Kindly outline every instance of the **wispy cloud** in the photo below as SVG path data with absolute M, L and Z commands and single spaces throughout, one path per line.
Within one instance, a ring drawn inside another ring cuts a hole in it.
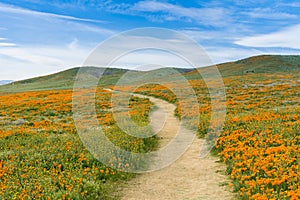
M 1 38 L 0 36 L 0 47 L 13 47 L 17 46 L 15 43 L 7 42 L 7 38 Z M 2 42 L 3 41 L 5 42 Z
M 220 7 L 210 8 L 185 7 L 165 2 L 151 1 L 152 0 L 146 1 L 141 1 L 134 4 L 133 5 L 127 4 L 111 5 L 109 8 L 110 11 L 120 13 L 126 14 L 141 15 L 145 17 L 150 20 L 165 21 L 175 21 L 179 20 L 187 22 L 197 23 L 202 25 L 217 26 L 224 26 L 228 24 L 227 20 L 230 20 L 229 12 L 225 9 Z
M 251 48 L 247 47 L 248 48 L 232 47 L 233 48 L 216 46 L 214 47 L 207 47 L 206 50 L 211 59 L 215 64 L 227 62 L 230 62 L 253 56 L 260 55 L 298 55 L 300 54 L 300 50 L 295 49 L 269 48 L 262 48 L 264 49 L 259 48 L 259 49 L 255 48 Z
M 215 43 L 219 40 L 221 39 L 222 42 L 226 41 L 230 41 L 235 40 L 240 37 L 241 33 L 235 33 L 233 29 L 225 31 L 212 30 L 208 30 L 195 28 L 184 28 L 186 29 L 178 30 L 182 33 L 195 40 L 201 44 L 201 42 L 210 42 Z
M 191 63 L 196 67 L 207 66 L 211 64 L 203 48 L 193 41 L 188 39 L 181 34 L 177 34 L 173 32 L 168 32 L 151 29 L 143 29 L 142 32 L 131 33 L 128 35 L 120 35 L 107 43 L 105 41 L 101 46 L 101 48 L 97 48 L 95 52 L 93 52 L 85 64 L 88 66 L 105 66 L 110 62 L 111 66 L 119 67 L 134 68 L 138 67 L 142 68 L 148 65 L 158 65 L 162 67 L 191 67 Z
M 283 2 L 285 3 L 281 2 L 277 4 L 277 6 L 284 7 L 289 7 L 296 8 L 300 7 L 300 2 Z
M 36 47 L 30 46 L 26 46 L 18 47 L 18 46 L 7 48 L 0 48 L 0 64 L 1 62 L 0 71 L 1 69 L 0 79 L 6 79 L 19 80 L 32 77 L 43 75 L 60 71 L 71 67 L 80 66 L 84 61 L 93 47 L 89 47 L 80 45 L 78 41 L 74 41 L 68 46 L 63 47 L 61 46 L 40 46 Z M 74 43 L 78 43 L 75 46 Z
M 68 48 L 72 50 L 76 49 L 77 47 L 78 49 L 78 42 L 79 42 L 77 38 L 75 38 L 72 40 L 73 41 L 69 43 Z
M 28 50 L 30 49 L 15 47 L 17 48 L 5 48 L 0 49 L 0 55 L 3 55 L 8 56 L 17 60 L 22 60 L 29 63 L 33 64 L 48 65 L 59 64 L 63 64 L 58 62 L 60 61 L 49 56 L 44 56 L 39 53 Z
M 246 15 L 253 18 L 259 18 L 268 19 L 279 20 L 294 19 L 298 19 L 299 17 L 299 15 L 293 14 L 287 13 L 289 12 L 284 12 L 276 11 L 270 8 L 255 8 L 249 11 L 243 12 L 240 13 Z
M 36 43 L 46 44 L 61 43 L 67 43 L 69 39 L 76 37 L 80 39 L 93 40 L 92 38 L 97 38 L 106 37 L 111 35 L 116 32 L 112 30 L 107 28 L 102 24 L 96 23 L 89 23 L 91 20 L 67 16 L 41 12 L 31 10 L 18 7 L 14 7 L 9 5 L 0 3 L 0 17 L 1 19 L 0 24 L 8 29 L 0 33 L 2 37 L 9 37 L 13 40 L 17 42 Z M 99 20 L 93 20 L 91 21 L 95 21 L 99 22 Z
M 104 21 L 96 20 L 92 19 L 80 18 L 71 16 L 55 14 L 51 13 L 43 12 L 36 11 L 18 7 L 6 4 L 0 3 L 0 12 L 11 13 L 19 14 L 34 15 L 44 17 L 48 17 L 60 19 L 78 21 L 88 22 L 105 23 Z
M 293 26 L 292 26 L 273 33 L 266 34 L 247 37 L 245 37 L 237 41 L 235 41 L 235 44 L 252 47 L 274 47 L 289 48 L 300 49 L 300 36 L 299 38 L 300 32 L 300 24 L 297 25 Z
M 108 36 L 116 33 L 116 31 L 109 29 L 104 28 L 97 26 L 89 25 L 81 23 L 71 22 L 67 23 L 72 26 L 71 27 L 71 28 L 77 30 L 87 32 L 91 32 L 99 34 L 108 35 Z
M 7 28 L 0 32 L 0 72 L 1 70 L 0 79 L 12 79 L 14 80 L 27 78 L 59 71 L 68 68 L 81 65 L 88 55 L 91 50 L 101 41 L 108 36 L 112 35 L 114 31 L 101 26 L 103 24 L 95 23 L 92 24 L 88 22 L 102 22 L 98 20 L 93 20 L 41 12 L 31 10 L 0 3 L 0 25 Z
M 0 47 L 13 47 L 17 45 L 13 43 L 4 42 L 0 42 Z
M 17 79 L 26 78 L 57 71 L 70 67 L 81 65 L 87 57 L 89 52 L 98 44 L 119 31 L 143 26 L 150 27 L 157 26 L 174 29 L 191 37 L 206 49 L 208 54 L 215 63 L 234 60 L 254 55 L 269 53 L 290 54 L 300 52 L 300 34 L 299 13 L 300 3 L 296 0 L 290 1 L 286 0 L 274 1 L 269 0 L 257 1 L 228 0 L 222 1 L 212 0 L 206 1 L 140 0 L 136 1 L 74 0 L 65 1 L 61 0 L 48 1 L 36 0 L 9 1 L 5 0 L 0 3 L 0 79 Z M 158 52 L 138 52 L 118 60 L 118 65 L 124 67 L 137 66 L 142 63 L 146 64 L 153 61 L 158 61 L 165 65 L 185 65 L 169 55 Z M 135 39 L 126 38 L 111 45 L 104 53 L 104 58 L 115 51 L 119 51 L 124 43 L 130 43 L 134 45 Z M 150 45 L 165 42 L 162 40 L 147 40 L 139 38 L 140 43 Z M 175 45 L 186 50 L 191 56 L 200 57 L 196 53 L 190 50 L 188 46 L 179 43 Z M 69 14 L 60 15 L 62 11 Z
M 215 64 L 237 60 L 248 57 L 256 55 L 263 54 L 264 52 L 255 49 L 249 48 L 233 48 L 214 46 L 215 47 L 211 46 L 212 47 L 207 47 L 206 50 L 211 59 Z

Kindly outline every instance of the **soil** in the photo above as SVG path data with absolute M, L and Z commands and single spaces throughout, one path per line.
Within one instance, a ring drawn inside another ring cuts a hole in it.
M 208 199 L 206 200 L 220 199 L 224 200 L 229 199 L 234 199 L 234 194 L 230 191 L 229 186 L 230 181 L 225 172 L 226 167 L 224 163 L 217 162 L 219 158 L 209 155 L 204 158 L 200 158 L 199 154 L 201 145 L 204 140 L 202 139 L 195 138 L 190 146 L 184 154 L 176 161 L 167 167 L 157 171 L 140 174 L 135 178 L 129 181 L 122 192 L 122 199 L 126 200 L 130 199 L 143 200 L 196 199 Z M 179 120 L 174 115 L 175 106 L 165 101 L 151 97 L 147 97 L 158 107 L 150 116 L 151 125 L 156 132 L 159 138 L 159 147 L 161 148 L 168 144 L 176 134 L 179 124 Z

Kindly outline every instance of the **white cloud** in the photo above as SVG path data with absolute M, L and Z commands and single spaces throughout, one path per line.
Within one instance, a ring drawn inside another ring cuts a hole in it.
M 1 38 L 0 36 L 0 44 L 0 48 L 3 47 L 13 47 L 18 45 L 15 44 L 10 42 L 6 42 L 7 38 Z M 1 41 L 5 41 L 3 42 L 1 42 Z
M 38 46 L 33 47 L 29 46 L 16 47 L 4 48 L 0 48 L 0 68 L 1 72 L 0 76 L 0 80 L 4 79 L 19 80 L 32 77 L 43 75 L 60 71 L 70 67 L 80 66 L 88 55 L 92 48 L 93 47 L 81 46 L 78 43 L 71 48 L 61 46 Z
M 142 50 L 135 52 L 131 52 L 130 54 L 124 55 L 117 60 L 113 63 L 112 62 L 112 66 L 119 67 L 125 67 L 130 69 L 143 70 L 158 68 L 167 67 L 191 67 L 189 63 L 177 56 L 173 54 L 167 52 L 156 50 L 157 51 L 149 50 Z
M 187 29 L 179 31 L 182 32 L 184 34 L 185 34 L 190 37 L 197 41 L 208 40 L 215 39 L 213 38 L 218 38 L 220 35 L 220 33 L 218 32 L 205 31 L 197 30 L 192 30 Z
M 73 41 L 69 43 L 68 46 L 69 49 L 73 50 L 77 48 L 78 48 L 78 40 L 79 39 L 75 38 L 72 40 Z
M 235 44 L 251 47 L 274 47 L 289 48 L 300 49 L 300 36 L 299 38 L 300 32 L 300 24 L 286 28 L 283 29 L 277 32 L 255 36 L 245 37 L 237 41 L 235 41 Z
M 194 41 L 188 39 L 184 36 L 180 34 L 176 34 L 175 32 L 161 31 L 154 29 L 141 29 L 140 32 L 138 28 L 135 33 L 130 32 L 128 36 L 126 33 L 113 38 L 103 43 L 97 48 L 95 50 L 90 58 L 86 61 L 85 65 L 100 66 L 106 66 L 117 58 L 117 62 L 113 62 L 110 66 L 129 68 L 152 64 L 164 66 L 183 67 L 191 67 L 191 62 L 195 67 L 206 66 L 212 64 L 208 58 L 204 49 Z
M 120 37 L 112 42 L 103 47 L 101 51 L 97 52 L 86 61 L 91 51 L 94 47 L 83 46 L 79 40 L 75 38 L 67 46 L 44 46 L 34 47 L 28 46 L 4 48 L 0 48 L 0 71 L 1 69 L 0 80 L 8 79 L 17 80 L 39 76 L 57 72 L 73 67 L 84 65 L 105 66 L 103 64 L 118 58 L 110 67 L 119 67 L 142 70 L 147 68 L 147 65 L 152 64 L 163 67 L 169 66 L 180 67 L 191 67 L 184 59 L 167 51 L 155 50 L 140 50 L 136 47 L 149 47 L 158 44 L 167 49 L 174 47 L 175 51 L 184 50 L 182 56 L 187 55 L 193 60 L 197 60 L 197 67 L 237 60 L 251 56 L 263 54 L 299 54 L 300 50 L 289 51 L 285 50 L 261 51 L 254 49 L 209 47 L 200 52 L 191 47 L 190 43 L 182 41 L 178 38 L 171 38 L 170 40 L 141 36 L 133 36 L 129 37 Z M 126 54 L 122 54 L 127 48 L 134 50 Z M 172 41 L 173 45 L 169 46 L 167 41 Z M 209 57 L 212 62 L 207 62 Z M 120 56 L 119 58 L 114 55 Z
M 3 33 L 0 38 L 0 80 L 7 79 L 18 80 L 52 73 L 76 66 L 80 66 L 84 61 L 92 49 L 95 47 L 96 43 L 111 35 L 116 32 L 109 29 L 103 28 L 95 24 L 88 24 L 91 20 L 67 16 L 48 13 L 44 13 L 7 5 L 0 3 L 0 17 L 2 19 L 3 26 L 8 27 L 2 30 L 6 30 L 15 31 L 10 36 L 8 31 Z M 93 22 L 101 22 L 97 20 L 92 20 Z
M 263 54 L 263 52 L 255 49 L 247 49 L 235 48 L 217 47 L 207 47 L 206 50 L 208 55 L 211 59 L 214 64 L 215 64 L 234 61 L 238 60 L 242 58 L 246 58 L 251 56 Z
M 286 12 L 282 12 L 276 11 L 272 9 L 268 8 L 256 8 L 246 12 L 241 12 L 241 14 L 244 14 L 252 18 L 261 18 L 266 19 L 279 20 L 294 19 L 298 19 L 299 17 L 299 16 L 295 14 L 291 14 Z
M 180 20 L 190 22 L 195 22 L 199 24 L 213 26 L 223 26 L 227 25 L 227 21 L 231 19 L 226 9 L 222 8 L 207 8 L 185 7 L 164 2 L 153 1 L 149 0 L 150 1 L 145 1 L 140 1 L 133 5 L 127 4 L 113 5 L 108 8 L 110 11 L 119 13 L 137 15 L 141 15 L 147 18 L 152 21 L 173 21 Z M 146 12 L 148 14 L 142 14 Z
M 13 6 L 6 4 L 0 3 L 0 10 L 1 12 L 19 14 L 32 15 L 44 17 L 54 18 L 68 20 L 78 21 L 91 22 L 104 23 L 104 21 L 90 19 L 73 17 L 73 16 L 62 15 L 50 13 L 35 11 L 18 7 Z
M 0 47 L 13 47 L 17 45 L 13 43 L 1 42 L 0 43 Z M 0 39 L 1 41 L 1 37 Z
M 88 25 L 80 23 L 70 22 L 67 24 L 71 26 L 69 27 L 78 31 L 90 32 L 99 34 L 103 35 L 107 35 L 109 36 L 116 33 L 115 31 L 109 29 L 103 28 L 96 26 Z
M 281 2 L 277 4 L 277 6 L 284 7 L 289 7 L 296 8 L 300 7 L 300 2 L 291 2 L 287 3 L 289 2 L 283 2 L 285 3 Z
M 90 42 L 98 41 L 104 37 L 110 36 L 116 32 L 103 26 L 96 24 L 87 23 L 82 19 L 65 16 L 58 15 L 49 13 L 44 13 L 25 9 L 17 7 L 12 7 L 8 5 L 0 3 L 0 14 L 1 22 L 0 24 L 7 28 L 8 31 L 1 32 L 0 37 L 9 37 L 10 40 L 19 45 L 33 43 L 42 45 L 45 44 L 56 44 L 67 43 L 69 39 L 76 38 Z
M 230 32 L 230 30 L 225 32 L 226 31 L 211 31 L 203 30 L 195 28 L 191 28 L 187 29 L 184 29 L 180 30 L 180 32 L 197 41 L 201 44 L 201 41 L 206 41 L 215 43 L 216 41 L 221 39 L 223 41 L 228 40 L 232 41 L 232 40 L 237 38 L 240 33 Z
M 253 48 L 238 48 L 234 47 L 230 48 L 222 47 L 207 47 L 206 50 L 208 55 L 215 64 L 234 61 L 253 56 L 262 55 L 298 55 L 300 54 L 300 50 L 294 49 L 288 49 L 290 50 L 284 49 L 266 49 L 260 50 Z
M 16 48 L 1 48 L 0 51 L 0 55 L 2 55 L 18 60 L 22 60 L 29 63 L 36 64 L 45 65 L 49 65 L 62 64 L 56 59 L 50 57 L 52 56 L 45 56 L 41 55 L 41 52 L 43 51 L 38 52 L 38 53 L 28 49 L 24 48 L 14 47 Z

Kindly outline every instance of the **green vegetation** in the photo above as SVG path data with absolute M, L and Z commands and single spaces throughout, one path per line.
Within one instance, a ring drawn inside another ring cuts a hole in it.
M 25 80 L 19 81 L 6 85 L 0 87 L 0 92 L 13 92 L 32 91 L 49 90 L 53 90 L 72 89 L 78 72 L 80 68 L 75 68 L 49 75 Z M 100 76 L 102 76 L 101 81 L 98 85 L 111 85 L 115 84 L 122 75 L 128 71 L 124 69 L 107 68 L 109 69 L 93 67 L 83 67 L 80 71 L 86 79 L 95 79 L 95 78 L 99 79 Z
M 0 199 L 48 199 L 107 199 L 118 198 L 120 185 L 135 175 L 121 172 L 100 163 L 94 157 L 82 143 L 76 131 L 72 116 L 72 89 L 79 67 L 51 75 L 20 81 L 0 87 Z M 299 147 L 300 109 L 299 104 L 300 56 L 257 56 L 238 61 L 218 65 L 224 81 L 226 92 L 227 117 L 223 131 L 213 150 L 228 166 L 227 171 L 232 179 L 231 187 L 238 193 L 241 199 L 300 199 L 299 165 L 300 145 Z M 180 69 L 179 71 L 189 80 L 198 98 L 199 108 L 190 107 L 188 95 L 184 103 L 180 102 L 174 94 L 171 88 L 182 89 L 182 85 L 175 81 L 169 83 L 170 88 L 156 84 L 150 84 L 139 87 L 135 92 L 162 98 L 177 105 L 176 116 L 194 119 L 200 115 L 200 124 L 193 120 L 188 121 L 188 126 L 196 130 L 200 137 L 205 137 L 211 121 L 211 107 L 206 85 L 195 70 Z M 153 137 L 142 139 L 128 135 L 119 128 L 112 116 L 111 93 L 99 87 L 96 94 L 96 113 L 98 121 L 104 128 L 106 136 L 117 146 L 133 152 L 149 152 L 157 146 L 157 138 Z M 112 86 L 129 70 L 115 69 L 104 70 L 103 68 L 87 67 L 82 70 L 85 78 L 95 80 L 104 72 L 99 85 L 107 87 Z M 130 114 L 134 122 L 143 125 L 148 124 L 148 119 L 152 104 L 148 99 L 132 97 L 129 103 Z M 152 71 L 164 80 L 164 76 L 177 76 L 176 73 L 172 74 L 165 68 Z M 110 163 L 119 164 L 122 169 L 129 167 L 129 163 L 119 163 L 118 154 Z M 151 75 L 151 73 L 130 71 L 135 76 Z M 130 82 L 117 90 L 130 91 Z M 86 93 L 82 92 L 81 96 L 84 98 Z M 119 114 L 126 114 L 120 109 Z M 200 71 L 209 69 L 201 67 Z M 219 128 L 211 126 L 212 130 Z
M 248 74 L 279 73 L 286 72 L 293 73 L 294 70 L 300 70 L 300 56 L 265 55 L 263 56 L 256 56 L 237 61 L 217 65 L 222 77 L 241 76 Z M 32 91 L 43 90 L 66 89 L 72 89 L 79 68 L 74 68 L 65 71 L 50 75 L 19 81 L 6 85 L 0 87 L 0 92 L 11 92 Z M 130 70 L 111 68 L 83 67 L 82 72 L 86 78 L 95 78 L 99 79 L 100 74 L 104 73 L 99 84 L 101 86 L 115 85 L 121 76 Z M 185 69 L 173 68 L 190 80 L 199 79 L 200 76 L 197 71 L 189 69 Z M 159 69 L 152 71 L 157 75 L 164 77 L 166 69 Z M 146 73 L 141 71 L 134 75 L 143 77 L 142 76 Z M 207 68 L 198 68 L 200 72 L 209 69 Z
M 52 91 L 40 91 L 9 94 L 0 96 L 0 199 L 114 199 L 119 197 L 120 184 L 134 176 L 134 174 L 122 172 L 101 163 L 93 156 L 83 144 L 77 132 L 72 116 L 72 90 L 54 90 Z M 115 123 L 112 117 L 110 99 L 111 93 L 100 88 L 97 92 L 96 104 L 97 112 L 97 118 L 107 137 L 113 143 L 123 149 L 133 152 L 146 152 L 156 147 L 157 141 L 156 137 L 141 139 L 125 134 Z M 129 104 L 131 116 L 137 124 L 143 125 L 148 124 L 148 118 L 152 103 L 147 99 L 132 97 Z M 111 162 L 122 169 L 130 167 L 135 162 L 121 163 L 117 154 Z M 99 145 L 104 145 L 99 141 L 95 141 Z

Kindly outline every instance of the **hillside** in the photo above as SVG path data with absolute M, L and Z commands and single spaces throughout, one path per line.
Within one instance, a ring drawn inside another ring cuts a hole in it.
M 273 55 L 265 55 L 261 56 L 256 56 L 244 59 L 234 62 L 225 63 L 217 65 L 220 71 L 223 76 L 237 75 L 241 75 L 249 73 L 269 73 L 286 72 L 294 70 L 300 70 L 300 56 L 293 56 Z
M 80 68 L 76 66 L 76 68 L 69 69 L 64 71 L 49 75 L 18 81 L 8 84 L 9 85 L 0 86 L 0 92 L 9 92 L 30 91 L 43 90 L 64 89 L 68 89 L 72 88 L 78 72 Z M 98 78 L 103 72 L 103 77 L 101 80 L 101 84 L 107 85 L 115 83 L 119 78 L 123 74 L 129 70 L 123 69 L 109 68 L 109 69 L 94 67 L 85 67 L 81 70 L 83 70 L 84 76 Z
M 277 55 L 262 55 L 260 56 L 256 56 L 240 60 L 234 62 L 230 62 L 219 64 L 217 66 L 222 76 L 225 77 L 249 74 L 266 73 L 274 73 L 289 72 L 295 70 L 300 70 L 300 56 L 296 55 L 289 56 Z M 12 92 L 36 90 L 66 89 L 72 89 L 79 67 L 45 76 L 19 81 L 2 86 L 0 86 L 0 92 Z M 104 73 L 99 84 L 102 85 L 108 85 L 115 84 L 122 75 L 127 72 L 130 72 L 131 70 L 112 68 L 84 67 L 84 72 L 87 77 L 94 77 L 98 78 L 99 74 Z M 189 79 L 193 79 L 199 77 L 196 70 L 184 69 L 176 69 L 181 73 L 182 73 Z M 156 74 L 159 73 L 162 77 L 166 72 L 166 68 L 153 70 Z M 143 75 L 145 72 L 132 71 L 136 76 Z M 205 67 L 203 68 L 199 68 L 200 71 L 209 69 L 209 67 Z
M 176 74 L 169 68 L 163 68 L 147 72 L 118 69 L 109 69 L 105 72 L 103 68 L 89 67 L 83 68 L 83 80 L 99 80 L 99 75 L 104 72 L 100 84 L 107 85 L 115 83 L 121 76 L 128 87 L 120 87 L 126 94 L 130 93 L 136 77 L 140 80 L 147 80 L 155 82 L 156 78 L 166 81 L 170 80 L 168 87 L 152 84 L 137 88 L 136 92 L 166 100 L 167 102 L 151 97 L 143 98 L 139 95 L 132 96 L 128 102 L 124 100 L 124 93 L 99 88 L 94 96 L 88 88 L 74 92 L 72 88 L 78 72 L 79 67 L 50 75 L 21 81 L 0 87 L 0 199 L 20 198 L 43 199 L 171 199 L 183 199 L 187 197 L 195 199 L 300 199 L 299 161 L 300 155 L 300 116 L 299 91 L 300 81 L 299 56 L 257 56 L 237 61 L 218 65 L 223 77 L 226 99 L 219 89 L 217 96 L 208 94 L 206 82 L 200 79 L 196 70 L 178 69 L 192 82 L 187 86 L 175 78 Z M 195 137 L 190 131 L 194 132 L 200 138 L 193 140 L 184 154 L 175 162 L 163 169 L 149 173 L 142 173 L 137 176 L 121 171 L 131 169 L 145 169 L 158 166 L 153 160 L 170 161 L 181 147 L 186 148 L 186 139 Z M 125 152 L 145 153 L 153 150 L 170 148 L 176 135 L 175 144 L 169 153 L 160 159 L 152 159 L 147 156 L 142 156 L 146 160 L 117 153 L 111 148 L 98 131 L 99 126 L 107 139 Z M 137 126 L 132 126 L 126 118 L 128 115 Z M 194 93 L 187 89 L 190 85 L 194 88 Z M 203 72 L 210 67 L 199 68 Z M 145 135 L 154 136 L 141 138 L 141 134 Z M 213 147 L 210 156 L 208 147 Z M 182 137 L 177 137 L 182 130 Z M 129 71 L 128 76 L 122 76 Z M 29 92 L 27 90 L 42 90 Z M 105 163 L 101 158 L 107 158 Z M 218 83 L 213 79 L 212 83 Z
M 66 89 L 71 89 L 74 83 L 78 72 L 80 68 L 76 66 L 76 68 L 69 69 L 64 71 L 53 74 L 48 75 L 14 82 L 6 85 L 0 86 L 0 92 L 8 92 L 35 91 L 43 90 Z M 120 78 L 123 75 L 127 72 L 131 72 L 129 76 L 142 76 L 147 72 L 141 71 L 137 71 L 125 69 L 111 68 L 89 67 L 83 67 L 81 72 L 83 73 L 83 77 L 86 77 L 86 81 L 92 78 L 96 78 L 100 80 L 98 85 L 114 85 Z M 159 76 L 163 77 L 167 73 L 169 76 L 170 74 L 167 69 L 171 68 L 161 68 L 163 69 L 158 69 L 151 71 L 152 73 L 147 74 L 148 76 L 154 73 Z M 192 70 L 183 68 L 179 69 L 175 68 L 178 72 L 183 73 L 189 72 Z M 101 79 L 99 78 L 101 73 L 102 75 Z

